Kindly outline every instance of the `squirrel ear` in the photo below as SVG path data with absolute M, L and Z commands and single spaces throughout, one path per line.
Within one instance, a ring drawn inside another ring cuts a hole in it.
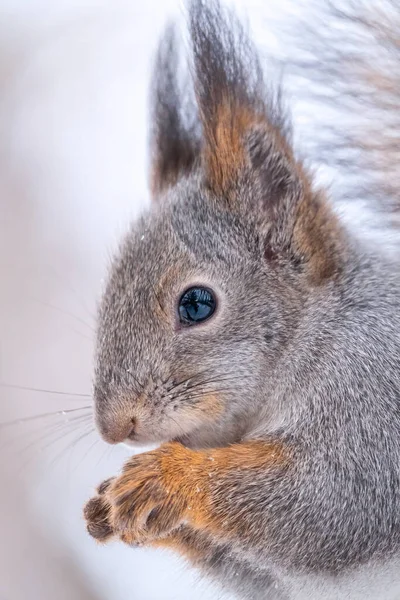
M 304 265 L 313 282 L 321 282 L 335 275 L 341 268 L 346 251 L 345 232 L 322 191 L 314 189 L 312 178 L 306 171 L 301 163 L 296 160 L 287 138 L 264 125 L 252 131 L 248 138 L 248 148 L 251 167 L 257 190 L 248 209 L 254 213 L 262 231 L 266 258 L 272 259 L 284 255 L 299 265 Z
M 306 262 L 314 280 L 323 280 L 337 272 L 341 236 L 339 224 L 322 195 L 314 192 L 311 181 L 301 164 L 296 160 L 290 143 L 291 127 L 281 106 L 280 93 L 273 95 L 267 92 L 257 54 L 237 20 L 227 11 L 221 9 L 218 0 L 191 0 L 189 13 L 194 63 L 194 82 L 203 134 L 202 161 L 206 185 L 223 201 L 228 202 L 232 208 L 242 203 L 247 214 L 251 213 L 260 224 L 265 242 L 265 256 L 270 259 L 283 253 L 291 257 L 297 264 Z
M 151 160 L 150 173 L 150 186 L 153 199 L 157 200 L 166 189 L 174 185 L 182 174 L 188 174 L 192 169 L 198 158 L 200 151 L 200 144 L 197 113 L 193 100 L 190 96 L 191 86 L 180 80 L 185 77 L 180 71 L 180 66 L 177 35 L 173 24 L 167 26 L 159 45 L 154 66 L 151 90 L 151 114 L 150 151 Z
M 221 8 L 218 0 L 191 0 L 189 6 L 190 31 L 193 51 L 193 71 L 194 85 L 202 129 L 202 164 L 207 185 L 216 193 L 226 196 L 236 188 L 248 162 L 247 138 L 252 128 L 268 120 L 271 126 L 278 128 L 284 124 L 278 111 L 273 110 L 266 98 L 262 72 L 256 53 L 241 26 L 230 11 Z

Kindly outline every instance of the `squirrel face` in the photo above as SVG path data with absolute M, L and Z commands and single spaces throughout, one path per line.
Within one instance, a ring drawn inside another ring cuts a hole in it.
M 267 264 L 251 222 L 240 222 L 237 217 L 221 207 L 213 194 L 200 189 L 195 180 L 182 182 L 156 211 L 152 211 L 141 219 L 128 234 L 113 265 L 99 315 L 99 323 L 95 391 L 97 422 L 102 435 L 110 442 L 130 441 L 142 443 L 179 439 L 188 444 L 218 444 L 235 440 L 243 434 L 263 398 L 268 377 L 286 337 L 286 330 L 292 326 L 300 311 L 301 297 L 297 310 L 293 312 L 294 304 L 286 305 L 284 289 L 285 281 L 281 281 L 280 270 Z
M 197 25 L 208 16 L 193 7 L 191 18 L 196 104 L 193 112 L 200 123 L 190 127 L 185 123 L 176 67 L 177 55 L 173 31 L 168 30 L 160 47 L 155 73 L 153 120 L 151 143 L 153 208 L 131 229 L 114 261 L 100 309 L 94 391 L 97 423 L 102 436 L 111 443 L 127 440 L 143 443 L 177 439 L 191 446 L 223 445 L 241 438 L 262 409 L 275 409 L 268 406 L 269 385 L 280 356 L 285 352 L 301 320 L 304 306 L 315 291 L 338 275 L 344 250 L 342 231 L 321 194 L 314 191 L 310 179 L 291 150 L 287 125 L 276 100 L 265 98 L 261 70 L 250 46 L 240 47 L 243 36 L 230 40 L 237 53 L 227 53 L 212 23 Z M 207 29 L 213 40 L 203 37 Z

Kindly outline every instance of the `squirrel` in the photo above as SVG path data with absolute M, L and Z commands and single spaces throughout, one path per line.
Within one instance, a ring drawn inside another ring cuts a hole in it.
M 326 192 L 315 185 L 312 175 L 294 153 L 290 123 L 280 96 L 267 85 L 256 50 L 235 16 L 215 0 L 191 0 L 188 7 L 191 54 L 192 117 L 187 118 L 188 88 L 181 90 L 177 76 L 179 58 L 174 27 L 167 27 L 155 61 L 151 142 L 151 207 L 132 226 L 113 261 L 99 310 L 94 385 L 95 417 L 99 433 L 108 443 L 159 444 L 159 448 L 130 457 L 119 475 L 103 482 L 83 510 L 89 534 L 102 543 L 115 537 L 130 545 L 172 549 L 240 598 L 256 600 L 342 599 L 399 599 L 400 590 L 400 257 L 381 254 L 379 247 L 355 236 L 335 211 Z

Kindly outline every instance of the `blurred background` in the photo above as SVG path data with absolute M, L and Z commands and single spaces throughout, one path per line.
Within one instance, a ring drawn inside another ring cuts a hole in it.
M 148 201 L 147 178 L 147 95 L 153 52 L 165 20 L 172 15 L 182 20 L 183 10 L 178 0 L 0 0 L 0 449 L 0 534 L 0 598 L 9 600 L 62 598 L 125 600 L 168 600 L 228 598 L 175 557 L 160 551 L 130 549 L 116 543 L 100 548 L 86 533 L 81 508 L 101 480 L 115 473 L 130 453 L 125 447 L 108 447 L 98 438 L 91 421 L 91 374 L 96 305 L 109 257 L 129 222 Z M 290 20 L 309 19 L 311 1 L 237 0 L 238 12 L 248 20 L 257 42 L 269 58 L 272 72 L 285 76 L 284 65 L 297 50 L 294 41 L 282 34 Z M 300 83 L 288 78 L 288 104 L 293 108 L 297 135 L 318 165 L 318 151 L 309 143 L 323 113 L 301 100 Z M 337 165 L 324 164 L 319 171 L 322 180 L 334 181 Z

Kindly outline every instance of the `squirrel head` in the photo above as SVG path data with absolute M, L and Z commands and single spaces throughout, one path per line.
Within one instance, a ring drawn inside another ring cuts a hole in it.
M 344 250 L 343 231 L 322 193 L 313 189 L 313 182 L 291 148 L 289 123 L 280 105 L 279 95 L 267 91 L 257 56 L 239 24 L 215 2 L 192 0 L 188 9 L 192 47 L 193 120 L 187 118 L 187 104 L 179 84 L 177 43 L 173 28 L 168 28 L 161 42 L 156 63 L 152 93 L 151 174 L 152 206 L 130 230 L 113 262 L 99 314 L 94 392 L 97 424 L 104 439 L 113 443 L 128 440 L 143 444 L 177 439 L 189 445 L 220 445 L 242 438 L 269 400 L 268 382 L 300 326 L 305 305 L 314 292 L 336 280 L 342 268 Z

